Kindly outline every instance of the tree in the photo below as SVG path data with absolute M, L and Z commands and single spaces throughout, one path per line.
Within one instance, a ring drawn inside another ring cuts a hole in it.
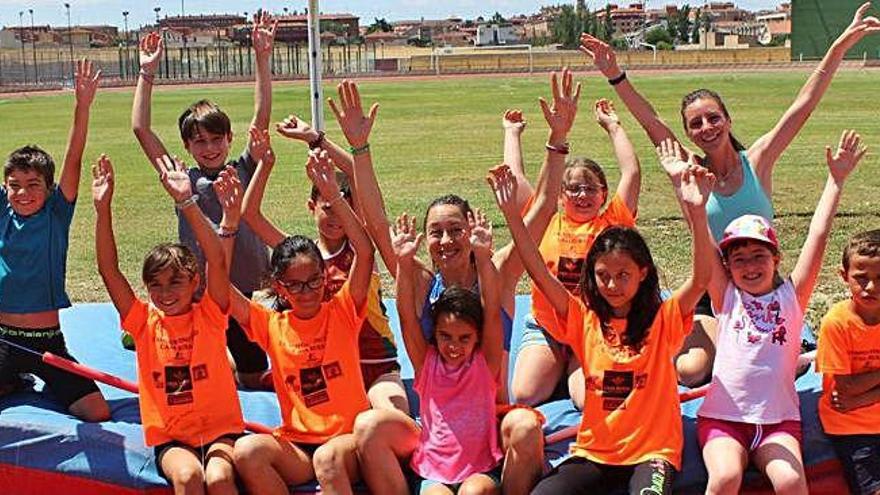
M 576 47 L 579 43 L 579 38 L 582 26 L 581 22 L 572 5 L 563 5 L 559 14 L 553 23 L 553 37 L 554 41 L 569 49 Z
M 507 21 L 500 13 L 496 11 L 489 21 L 490 24 L 505 24 L 508 22 Z
M 678 17 L 677 18 L 678 23 L 677 28 L 677 33 L 676 38 L 686 44 L 689 40 L 689 35 L 691 30 L 690 11 L 691 10 L 689 5 L 685 4 L 682 8 Z
M 614 29 L 612 17 L 612 12 L 611 5 L 606 3 L 605 10 L 603 36 L 603 41 L 609 42 L 612 40 Z
M 702 20 L 704 15 L 701 10 L 698 8 L 695 15 L 695 21 L 693 24 L 691 34 L 691 43 L 700 43 L 700 29 Z
M 646 35 L 646 43 L 653 45 L 658 45 L 661 43 L 665 43 L 671 46 L 673 44 L 673 40 L 669 34 L 669 32 L 662 27 L 658 26 L 648 31 Z
M 375 32 L 391 32 L 393 29 L 391 25 L 387 22 L 385 18 L 374 18 L 374 22 L 369 26 L 367 30 L 367 35 Z

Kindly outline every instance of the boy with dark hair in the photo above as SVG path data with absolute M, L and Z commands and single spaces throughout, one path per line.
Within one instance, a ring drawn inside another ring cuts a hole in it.
M 198 165 L 187 170 L 198 205 L 221 237 L 235 237 L 233 257 L 229 268 L 232 283 L 248 297 L 261 286 L 269 264 L 268 252 L 264 243 L 243 223 L 237 231 L 228 232 L 219 227 L 223 211 L 213 187 L 213 183 L 224 168 L 232 166 L 236 171 L 245 189 L 264 150 L 252 149 L 251 141 L 238 159 L 227 161 L 233 136 L 229 117 L 213 102 L 201 99 L 185 110 L 178 120 L 180 135 L 185 148 Z M 169 154 L 161 141 L 151 128 L 151 96 L 154 79 L 164 49 L 161 34 L 153 32 L 143 38 L 140 47 L 140 72 L 132 109 L 132 128 L 145 154 L 158 172 L 162 172 L 160 158 Z M 266 12 L 259 12 L 255 15 L 252 30 L 252 42 L 256 58 L 255 107 L 251 127 L 264 130 L 268 128 L 271 109 L 271 76 L 270 65 L 276 22 Z M 229 319 L 227 337 L 229 349 L 235 362 L 236 378 L 242 385 L 251 388 L 267 388 L 261 380 L 268 368 L 268 361 L 264 352 L 255 344 L 248 340 L 235 320 Z M 205 265 L 204 256 L 190 227 L 182 216 L 178 215 L 178 227 L 180 242 L 195 251 L 202 273 Z
M 71 360 L 60 327 L 59 310 L 71 306 L 65 287 L 68 242 L 81 173 L 83 151 L 87 140 L 89 113 L 99 83 L 100 73 L 88 60 L 77 63 L 75 78 L 75 101 L 74 120 L 64 161 L 57 185 L 54 180 L 55 165 L 51 156 L 37 146 L 25 146 L 11 153 L 4 166 L 4 179 L 0 194 L 0 339 L 0 393 L 11 391 L 21 382 L 20 373 L 33 373 L 42 379 L 53 396 L 72 414 L 85 421 L 98 422 L 110 419 L 109 407 L 93 381 L 43 363 L 40 358 L 15 346 L 20 346 L 41 353 L 48 351 Z
M 822 321 L 816 360 L 817 370 L 823 373 L 823 393 L 819 403 L 819 414 L 824 430 L 828 435 L 843 466 L 851 492 L 858 495 L 880 493 L 880 230 L 873 230 L 854 235 L 844 250 L 840 273 L 852 296 L 832 306 Z

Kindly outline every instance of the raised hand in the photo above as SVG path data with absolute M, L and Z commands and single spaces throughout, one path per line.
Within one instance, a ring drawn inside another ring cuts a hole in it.
M 328 103 L 350 145 L 355 148 L 361 148 L 368 144 L 368 139 L 378 111 L 378 103 L 374 103 L 370 108 L 368 117 L 364 114 L 357 85 L 352 81 L 344 80 L 337 86 L 341 108 L 337 107 L 332 98 L 328 98 Z
M 493 232 L 491 222 L 478 207 L 474 211 L 467 214 L 467 218 L 470 232 L 470 240 L 473 250 L 477 252 L 481 252 L 485 254 L 491 255 L 493 247 Z
M 170 157 L 166 155 L 156 158 L 157 169 L 161 170 L 160 179 L 167 193 L 178 203 L 188 200 L 193 197 L 191 183 L 184 164 L 176 157 Z
M 521 110 L 507 109 L 503 115 L 502 124 L 505 131 L 509 130 L 514 132 L 517 134 L 522 134 L 526 127 L 527 122 L 525 121 Z
M 423 233 L 417 233 L 416 217 L 410 217 L 405 213 L 397 218 L 396 223 L 389 226 L 392 247 L 400 263 L 401 262 L 413 261 L 424 237 Z
M 507 165 L 502 164 L 491 169 L 486 178 L 493 191 L 495 200 L 505 217 L 510 218 L 519 214 L 519 209 L 516 201 L 517 183 L 513 174 Z
M 76 101 L 78 105 L 90 106 L 93 100 L 100 82 L 101 70 L 94 67 L 91 61 L 86 58 L 76 63 L 74 83 Z
M 552 101 L 549 105 L 543 97 L 538 99 L 545 118 L 551 130 L 551 141 L 555 138 L 564 141 L 575 120 L 581 88 L 581 84 L 573 85 L 573 78 L 571 72 L 568 68 L 563 68 L 560 83 L 556 72 L 551 73 Z
M 336 180 L 334 165 L 329 158 L 325 150 L 310 152 L 306 166 L 307 175 L 318 190 L 322 198 L 327 201 L 332 205 L 337 199 L 343 197 Z
M 856 11 L 852 21 L 843 32 L 838 39 L 846 43 L 848 49 L 862 39 L 865 35 L 880 32 L 880 20 L 874 16 L 865 17 L 865 14 L 871 6 L 871 2 L 864 2 Z
M 111 202 L 114 189 L 114 175 L 111 160 L 103 153 L 99 159 L 92 167 L 92 174 L 93 178 L 92 185 L 92 196 L 96 208 L 109 207 Z
M 252 125 L 249 129 L 248 152 L 252 159 L 256 162 L 262 161 L 267 153 L 271 151 L 271 142 L 268 130 L 260 129 Z
M 150 32 L 141 39 L 139 50 L 139 61 L 141 70 L 148 75 L 154 75 L 161 59 L 162 53 L 164 49 L 164 43 L 161 35 L 157 32 Z
M 616 55 L 612 48 L 605 42 L 586 33 L 582 33 L 580 39 L 580 45 L 578 49 L 592 60 L 594 64 L 603 74 L 607 79 L 612 79 L 619 76 L 622 72 L 616 61 Z
M 683 174 L 679 187 L 681 200 L 688 207 L 704 208 L 708 200 L 714 186 L 715 180 L 715 176 L 706 168 L 698 165 L 690 164 Z
M 844 130 L 840 138 L 839 144 L 837 150 L 832 154 L 831 146 L 826 146 L 825 150 L 826 154 L 826 160 L 830 174 L 837 184 L 843 183 L 867 152 L 867 148 L 862 145 L 860 135 L 852 130 Z
M 234 167 L 227 165 L 220 173 L 212 185 L 223 210 L 224 221 L 237 226 L 241 215 L 241 208 L 244 192 L 241 182 Z
M 274 42 L 274 39 L 278 21 L 267 12 L 262 10 L 254 14 L 251 36 L 254 49 L 257 56 L 267 57 L 271 54 Z
M 693 156 L 688 157 L 691 163 L 685 160 L 685 154 L 678 142 L 671 139 L 666 139 L 656 147 L 656 151 L 660 160 L 660 163 L 665 172 L 671 177 L 681 177 L 693 162 Z
M 281 122 L 276 124 L 276 132 L 285 137 L 302 141 L 309 143 L 313 142 L 318 139 L 319 135 L 317 130 L 313 129 L 308 122 L 299 119 L 296 115 L 291 114 Z
M 601 98 L 595 102 L 594 109 L 594 113 L 597 121 L 604 130 L 609 131 L 612 127 L 620 124 L 620 120 L 614 108 L 613 102 L 605 98 Z

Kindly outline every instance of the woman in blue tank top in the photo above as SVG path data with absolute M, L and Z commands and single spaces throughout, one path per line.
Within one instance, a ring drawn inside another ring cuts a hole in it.
M 711 90 L 699 89 L 685 96 L 681 105 L 681 116 L 686 136 L 702 154 L 695 159 L 713 172 L 717 180 L 706 209 L 711 229 L 717 241 L 729 221 L 745 214 L 756 214 L 772 220 L 772 173 L 776 162 L 804 125 L 824 94 L 847 51 L 866 35 L 880 30 L 880 21 L 874 17 L 864 17 L 871 3 L 866 3 L 857 10 L 851 23 L 831 45 L 823 59 L 811 74 L 791 105 L 772 129 L 746 148 L 732 135 L 732 120 L 720 96 Z M 638 93 L 616 61 L 615 53 L 606 43 L 584 33 L 581 38 L 581 51 L 591 58 L 644 129 L 655 146 L 668 139 L 677 140 L 671 128 L 662 120 L 648 101 Z M 685 342 L 676 362 L 680 380 L 684 384 L 693 386 L 705 383 L 711 374 L 717 329 L 710 304 L 701 303 L 697 309 L 694 328 Z M 674 183 L 680 171 L 667 170 Z

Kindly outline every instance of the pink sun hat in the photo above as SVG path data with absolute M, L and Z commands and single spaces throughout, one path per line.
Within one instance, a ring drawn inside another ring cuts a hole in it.
M 779 245 L 777 235 L 770 221 L 761 216 L 748 214 L 739 217 L 732 221 L 725 229 L 721 240 L 718 247 L 723 250 L 732 242 L 743 239 L 750 239 L 760 241 L 768 244 L 778 250 Z

